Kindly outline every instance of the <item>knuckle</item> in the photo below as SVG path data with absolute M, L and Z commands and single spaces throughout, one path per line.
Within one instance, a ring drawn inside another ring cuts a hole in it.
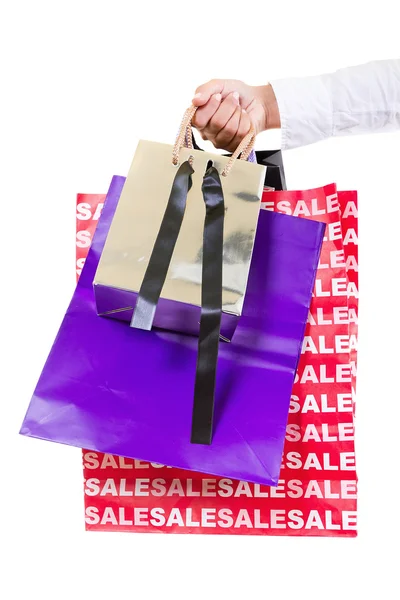
M 243 136 L 244 137 L 250 130 L 251 126 L 251 122 L 248 116 L 249 115 L 244 115 L 245 118 L 242 117 L 240 124 L 240 132 Z
M 226 147 L 232 140 L 232 136 L 226 135 L 226 132 L 222 132 L 215 137 L 217 138 L 215 138 L 219 148 L 226 148 Z
M 211 124 L 212 129 L 216 131 L 220 131 L 224 126 L 224 121 L 220 118 L 222 117 L 214 117 L 211 121 L 210 126 Z
M 210 93 L 214 87 L 217 83 L 217 80 L 210 80 L 196 88 L 195 93 Z
M 201 129 L 204 128 L 207 123 L 202 114 L 201 111 L 197 111 L 193 120 L 192 119 L 192 123 L 197 129 Z
M 237 131 L 237 127 L 233 124 L 228 123 L 225 127 L 224 130 L 224 134 L 231 139 L 236 135 Z
M 244 138 L 246 136 L 238 135 L 232 140 L 232 146 L 236 149 L 240 144 Z

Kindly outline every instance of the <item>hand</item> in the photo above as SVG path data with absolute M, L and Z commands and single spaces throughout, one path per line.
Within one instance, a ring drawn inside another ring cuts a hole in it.
M 216 79 L 198 87 L 192 102 L 198 108 L 192 123 L 199 131 L 203 139 L 209 140 L 218 148 L 233 152 L 253 126 L 257 134 L 267 129 L 280 128 L 280 120 L 277 102 L 271 85 L 261 86 L 250 86 L 240 81 L 234 80 L 222 80 Z

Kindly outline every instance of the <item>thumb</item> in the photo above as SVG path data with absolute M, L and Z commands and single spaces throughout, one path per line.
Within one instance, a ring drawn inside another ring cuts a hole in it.
M 229 81 L 221 79 L 214 79 L 198 87 L 192 101 L 193 105 L 199 107 L 204 106 L 210 99 L 212 95 L 220 93 L 223 99 L 236 89 L 233 85 L 229 85 Z

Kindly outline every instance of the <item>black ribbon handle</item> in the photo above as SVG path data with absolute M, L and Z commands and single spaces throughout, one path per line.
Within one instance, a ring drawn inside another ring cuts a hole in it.
M 206 209 L 203 238 L 202 286 L 201 299 L 201 314 L 192 420 L 191 443 L 211 445 L 213 424 L 215 387 L 222 309 L 223 230 L 225 210 L 222 187 L 219 173 L 210 160 L 203 180 L 202 191 Z M 141 286 L 131 321 L 131 327 L 147 330 L 152 328 L 156 308 L 167 274 L 172 256 L 181 227 L 186 207 L 187 194 L 191 188 L 193 169 L 187 160 L 180 166 L 174 180 L 165 212 Z
M 179 168 L 174 179 L 166 209 L 138 295 L 130 325 L 131 327 L 146 330 L 151 330 L 153 324 L 156 308 L 167 274 L 178 236 L 181 228 L 186 206 L 187 195 L 192 185 L 192 175 L 194 171 L 189 162 L 185 161 Z
M 223 192 L 218 171 L 210 162 L 203 180 L 202 190 L 206 209 L 203 238 L 202 290 L 200 327 L 192 422 L 191 443 L 211 445 L 213 424 L 215 386 L 222 311 L 222 281 L 223 259 L 223 234 L 225 210 Z

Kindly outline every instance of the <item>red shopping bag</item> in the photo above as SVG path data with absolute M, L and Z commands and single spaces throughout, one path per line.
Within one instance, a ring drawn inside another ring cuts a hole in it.
M 358 231 L 358 217 L 357 194 L 353 191 L 348 192 L 338 192 L 341 211 L 342 228 L 344 248 L 346 258 L 347 274 L 351 288 L 349 296 L 349 328 L 350 332 L 357 340 L 358 328 Z M 351 362 L 353 369 L 353 394 L 355 397 L 356 382 L 357 348 L 353 348 L 351 352 Z
M 78 279 L 84 265 L 84 262 L 91 244 L 92 238 L 106 198 L 106 194 L 77 194 L 76 217 L 76 275 Z
M 297 192 L 264 192 L 264 208 L 302 217 L 326 221 L 327 228 L 297 375 L 292 395 L 280 481 L 276 488 L 180 470 L 156 464 L 83 450 L 86 530 L 182 533 L 347 536 L 356 536 L 356 479 L 354 444 L 354 393 L 356 377 L 358 284 L 357 247 L 357 197 L 355 192 L 337 192 L 334 184 L 320 189 Z M 104 195 L 80 195 L 78 199 L 77 218 L 77 274 L 82 266 L 104 199 Z

